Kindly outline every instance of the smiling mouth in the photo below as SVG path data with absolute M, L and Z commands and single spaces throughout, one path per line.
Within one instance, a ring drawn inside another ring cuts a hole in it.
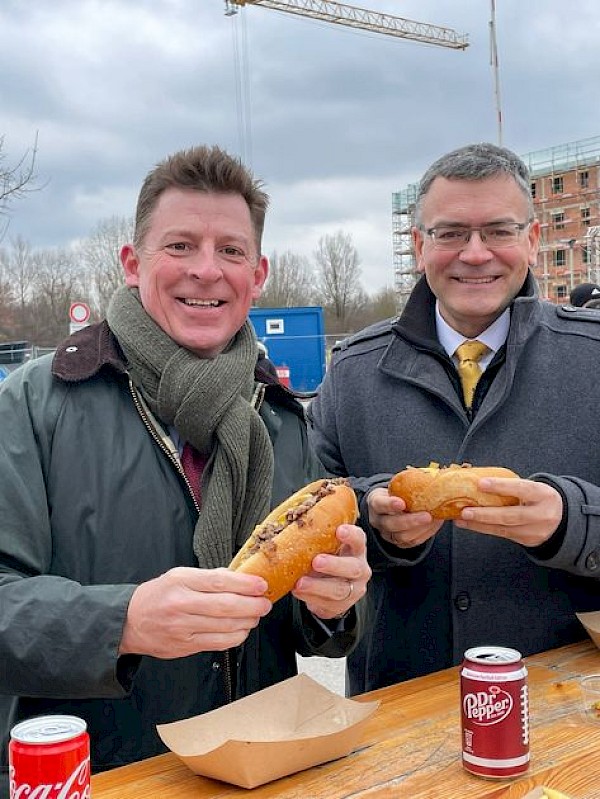
M 471 285 L 482 285 L 489 284 L 493 282 L 498 279 L 496 276 L 491 276 L 475 278 L 470 278 L 458 276 L 454 278 L 457 282 L 464 284 Z
M 214 308 L 219 307 L 224 304 L 224 301 L 216 299 L 199 299 L 183 298 L 179 298 L 180 302 L 189 307 Z

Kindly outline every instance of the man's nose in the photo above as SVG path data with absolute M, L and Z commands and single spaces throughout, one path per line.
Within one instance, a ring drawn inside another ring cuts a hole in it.
M 486 262 L 494 258 L 493 254 L 482 239 L 480 231 L 476 230 L 472 230 L 469 240 L 462 249 L 459 254 L 459 258 L 467 263 L 479 263 Z
M 222 275 L 222 270 L 217 255 L 212 248 L 208 249 L 199 249 L 188 261 L 188 272 L 190 276 L 200 280 L 210 281 L 220 279 Z

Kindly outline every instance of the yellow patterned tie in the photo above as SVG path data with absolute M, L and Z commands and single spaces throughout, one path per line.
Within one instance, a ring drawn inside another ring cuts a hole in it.
M 458 359 L 458 371 L 462 386 L 464 399 L 466 407 L 470 409 L 471 407 L 476 386 L 482 373 L 482 369 L 479 365 L 479 360 L 490 350 L 485 344 L 477 340 L 466 341 L 457 348 L 455 353 Z

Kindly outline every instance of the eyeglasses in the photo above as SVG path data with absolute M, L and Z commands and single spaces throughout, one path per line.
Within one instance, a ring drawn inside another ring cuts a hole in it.
M 490 249 L 498 249 L 515 246 L 519 242 L 521 234 L 529 225 L 530 221 L 523 223 L 493 223 L 477 227 L 443 226 L 438 226 L 426 229 L 420 228 L 424 233 L 431 238 L 434 248 L 438 249 L 458 251 L 463 249 L 470 241 L 473 232 L 478 232 L 483 243 Z

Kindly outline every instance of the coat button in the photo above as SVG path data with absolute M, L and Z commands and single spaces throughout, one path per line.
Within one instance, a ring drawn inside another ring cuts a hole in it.
M 590 571 L 595 571 L 599 569 L 600 563 L 600 559 L 598 553 L 598 551 L 594 550 L 587 557 L 585 562 L 586 564 L 586 568 Z
M 220 670 L 221 666 L 221 664 L 217 661 L 215 661 L 212 663 L 212 667 L 213 671 L 216 671 Z
M 471 605 L 471 600 L 469 594 L 466 592 L 460 592 L 455 596 L 454 601 L 455 606 L 459 611 L 463 612 L 467 611 Z

